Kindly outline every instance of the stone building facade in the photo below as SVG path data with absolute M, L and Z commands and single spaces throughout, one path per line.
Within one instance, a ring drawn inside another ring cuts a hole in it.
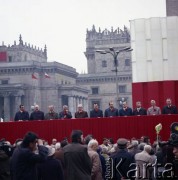
M 76 86 L 76 79 L 78 75 L 75 69 L 69 66 L 56 62 L 47 62 L 47 50 L 45 45 L 44 50 L 34 47 L 29 44 L 23 42 L 22 37 L 20 36 L 18 45 L 15 41 L 12 46 L 7 46 L 3 43 L 0 47 L 0 116 L 6 121 L 13 119 L 16 111 L 17 111 L 20 104 L 24 104 L 27 111 L 31 112 L 31 107 L 35 104 L 39 104 L 41 111 L 48 112 L 48 106 L 52 104 L 55 106 L 57 112 L 61 111 L 63 105 L 68 105 L 70 110 L 74 116 L 78 103 L 82 103 L 85 109 L 88 109 L 88 104 L 87 100 L 88 94 L 88 90 L 79 85 Z M 50 78 L 46 78 L 45 74 L 49 74 Z
M 89 110 L 92 109 L 94 102 L 98 103 L 101 109 L 104 110 L 108 108 L 108 104 L 111 100 L 115 103 L 115 107 L 120 108 L 121 106 L 121 102 L 126 100 L 131 107 L 132 103 L 132 97 L 131 95 L 132 91 L 131 87 L 132 79 L 131 52 L 123 52 L 119 53 L 118 58 L 118 73 L 117 78 L 114 64 L 114 60 L 111 54 L 101 54 L 96 52 L 96 50 L 107 50 L 111 47 L 115 49 L 115 50 L 119 50 L 124 48 L 130 46 L 130 33 L 128 29 L 124 26 L 124 30 L 120 29 L 113 30 L 112 27 L 110 31 L 106 29 L 101 31 L 100 27 L 98 32 L 96 30 L 94 25 L 91 30 L 87 30 L 86 39 L 86 50 L 85 55 L 87 60 L 88 74 L 80 74 L 77 78 L 77 85 L 81 85 L 89 90 L 88 103 Z M 116 78 L 118 79 L 118 87 L 116 87 Z M 116 90 L 118 93 L 119 97 L 115 97 L 117 96 Z

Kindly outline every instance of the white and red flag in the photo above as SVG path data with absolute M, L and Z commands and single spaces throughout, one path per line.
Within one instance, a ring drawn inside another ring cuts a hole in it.
M 45 71 L 45 78 L 50 78 L 50 77 Z

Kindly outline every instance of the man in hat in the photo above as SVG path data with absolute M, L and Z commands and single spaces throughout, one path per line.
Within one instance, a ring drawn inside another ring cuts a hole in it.
M 128 172 L 130 171 L 128 170 L 134 169 L 130 166 L 133 162 L 134 164 L 134 159 L 131 155 L 131 154 L 127 152 L 127 143 L 128 143 L 127 139 L 123 138 L 119 138 L 117 142 L 118 147 L 118 151 L 111 155 L 111 157 L 113 161 L 113 179 L 118 179 L 116 180 L 131 178 L 133 174 Z
M 87 147 L 84 145 L 82 145 L 83 139 L 83 132 L 80 130 L 73 130 L 71 134 L 72 143 L 67 145 L 63 148 L 64 154 L 64 161 L 66 169 L 66 176 L 67 174 L 66 180 L 91 180 L 91 174 L 92 164 L 90 158 L 88 154 Z

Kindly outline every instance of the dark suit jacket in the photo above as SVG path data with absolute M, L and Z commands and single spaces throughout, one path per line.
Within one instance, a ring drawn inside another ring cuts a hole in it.
M 88 113 L 86 111 L 78 112 L 78 110 L 75 114 L 75 118 L 87 118 L 88 117 Z
M 112 110 L 109 108 L 105 110 L 105 112 L 104 116 L 107 117 L 113 117 L 118 116 L 118 109 L 116 108 L 112 109 Z
M 119 110 L 119 116 L 132 116 L 132 109 L 128 107 L 125 111 L 123 108 Z
M 141 107 L 139 111 L 138 112 L 137 108 L 133 110 L 133 115 L 147 115 L 147 113 L 146 109 L 142 108 Z
M 91 118 L 98 117 L 103 117 L 103 111 L 99 109 L 97 110 L 99 111 L 97 111 L 93 109 L 93 110 L 90 111 L 90 116 Z
M 9 156 L 4 152 L 6 151 L 0 150 L 0 180 L 11 180 L 10 171 L 10 162 L 9 158 L 10 160 Z
M 162 114 L 177 114 L 177 110 L 176 106 L 171 105 L 171 107 L 165 106 L 163 107 Z
M 42 146 L 38 146 L 39 154 L 36 154 L 29 150 L 31 149 L 27 148 L 24 148 L 20 146 L 15 149 L 11 158 L 11 163 L 10 161 L 11 167 L 11 172 L 12 180 L 35 180 L 37 179 L 36 168 L 36 164 L 39 163 L 44 162 L 46 158 L 48 153 L 48 149 L 46 147 Z
M 38 179 L 41 180 L 64 180 L 63 171 L 62 166 L 60 161 L 56 159 L 51 156 L 49 157 L 47 157 L 46 161 L 43 163 L 41 163 L 37 165 L 37 169 Z
M 29 120 L 29 113 L 27 111 L 23 111 L 23 112 L 18 111 L 15 115 L 14 121 L 22 120 L 26 121 L 24 120 Z
M 44 120 L 44 113 L 41 111 L 35 111 L 33 112 L 32 112 L 30 116 L 30 120 Z
M 123 149 L 119 149 L 117 152 L 111 155 L 111 159 L 113 160 L 113 180 L 121 180 L 121 176 L 125 178 L 130 178 L 128 177 L 127 176 L 127 172 L 132 169 L 135 169 L 135 167 L 130 167 L 131 163 L 134 163 L 135 162 L 134 159 L 131 154 L 126 151 L 128 150 Z M 131 174 L 128 174 L 130 177 L 134 175 L 130 173 Z M 119 163 L 120 165 L 117 168 L 117 166 Z M 120 171 L 121 175 L 119 174 Z M 118 171 L 119 169 L 119 172 Z
M 59 119 L 64 119 L 62 118 L 67 119 L 71 119 L 72 117 L 72 115 L 70 111 L 67 112 L 69 113 L 66 113 L 63 111 L 59 113 Z
M 87 147 L 78 143 L 72 143 L 67 145 L 63 148 L 64 152 L 64 160 L 66 168 L 66 172 L 67 176 L 66 180 L 91 180 L 91 172 L 92 166 L 90 158 L 87 151 Z

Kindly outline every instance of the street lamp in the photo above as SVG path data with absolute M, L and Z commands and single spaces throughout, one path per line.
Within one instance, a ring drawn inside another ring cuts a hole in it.
M 116 51 L 113 47 L 110 47 L 109 50 L 96 50 L 97 53 L 104 54 L 108 54 L 108 53 L 112 55 L 114 60 L 114 64 L 115 70 L 114 70 L 116 74 L 116 95 L 117 101 L 119 100 L 118 89 L 118 60 L 117 58 L 119 53 L 124 52 L 128 52 L 134 50 L 130 48 L 132 47 L 127 47 L 120 49 Z

